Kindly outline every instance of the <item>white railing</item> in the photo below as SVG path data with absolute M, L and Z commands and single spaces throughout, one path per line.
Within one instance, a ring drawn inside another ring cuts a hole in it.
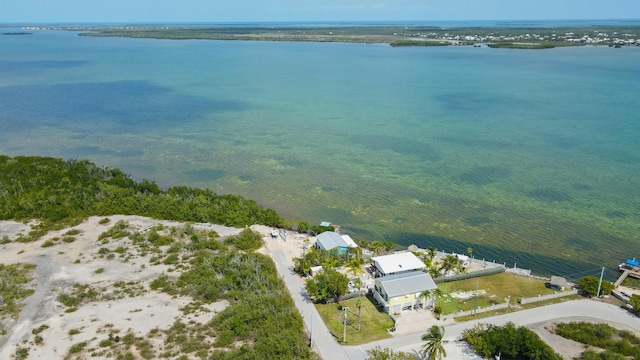
M 579 292 L 576 290 L 569 290 L 571 291 L 556 292 L 552 294 L 543 295 L 539 295 L 535 297 L 525 298 L 521 298 L 519 302 L 521 303 L 519 304 L 525 304 L 552 299 L 557 298 L 573 295 L 577 294 Z

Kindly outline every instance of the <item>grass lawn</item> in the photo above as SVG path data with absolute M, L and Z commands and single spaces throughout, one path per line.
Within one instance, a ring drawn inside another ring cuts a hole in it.
M 329 330 L 338 341 L 342 343 L 343 337 L 344 325 L 344 310 L 342 310 L 342 305 L 348 307 L 347 312 L 346 345 L 357 345 L 391 337 L 387 330 L 394 326 L 393 320 L 380 308 L 376 307 L 375 302 L 372 298 L 363 296 L 362 298 L 361 319 L 361 328 L 358 332 L 358 310 L 356 306 L 357 299 L 352 299 L 340 302 L 339 304 L 316 304 L 315 306 Z
M 553 293 L 554 291 L 545 287 L 546 281 L 530 277 L 517 275 L 509 273 L 502 273 L 494 275 L 438 284 L 438 288 L 444 293 L 437 301 L 442 306 L 443 314 L 450 314 L 462 310 L 472 310 L 476 304 L 480 308 L 499 303 L 504 303 L 507 297 L 510 297 L 510 303 L 515 304 L 520 297 L 530 297 Z M 475 291 L 477 287 L 478 290 L 483 290 L 487 293 L 485 294 L 467 299 L 458 299 L 449 294 L 456 292 L 464 292 Z

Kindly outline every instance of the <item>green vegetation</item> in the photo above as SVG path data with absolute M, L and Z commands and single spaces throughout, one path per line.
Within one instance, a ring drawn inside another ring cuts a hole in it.
M 450 314 L 462 310 L 472 310 L 475 306 L 484 307 L 499 303 L 504 303 L 508 297 L 511 304 L 515 304 L 519 298 L 528 297 L 553 293 L 554 291 L 545 287 L 545 281 L 529 277 L 521 276 L 510 273 L 502 273 L 494 275 L 437 284 L 443 295 L 438 296 L 437 302 L 443 307 L 443 314 Z M 471 297 L 464 300 L 450 295 L 455 292 L 472 292 L 478 290 L 482 290 L 486 293 Z
M 446 352 L 444 348 L 444 344 L 448 341 L 443 340 L 444 336 L 444 327 L 440 326 L 433 325 L 421 338 L 424 343 L 422 349 L 422 353 L 427 359 L 432 360 L 440 360 L 446 357 Z
M 73 287 L 73 290 L 69 293 L 62 293 L 57 296 L 56 300 L 62 304 L 67 307 L 66 312 L 72 312 L 76 311 L 79 306 L 85 303 L 98 300 L 100 295 L 98 291 L 89 285 L 76 283 Z
M 606 350 L 606 355 L 599 355 L 591 353 L 583 354 L 582 359 L 626 359 L 631 358 L 636 359 L 640 359 L 640 339 L 629 331 L 616 329 L 606 324 L 597 324 L 585 322 L 558 323 L 555 328 L 555 333 L 560 336 L 591 346 Z
M 348 345 L 357 345 L 383 339 L 390 337 L 388 330 L 394 327 L 393 320 L 381 308 L 377 306 L 375 300 L 368 296 L 343 301 L 338 304 L 334 303 L 326 304 L 316 304 L 315 306 L 329 330 L 336 338 L 342 340 L 344 329 L 344 308 L 347 307 L 347 321 L 346 336 Z M 362 298 L 360 312 L 360 331 L 358 331 L 358 312 L 357 301 Z
M 632 307 L 635 312 L 638 313 L 640 312 L 640 295 L 634 294 L 632 294 L 630 298 L 629 303 Z
M 615 288 L 613 284 L 607 280 L 603 280 L 601 285 L 599 278 L 594 276 L 586 276 L 579 279 L 577 283 L 580 288 L 586 295 L 591 296 L 595 296 L 599 289 L 600 293 L 597 296 L 610 294 Z
M 74 354 L 79 352 L 83 350 L 87 345 L 87 342 L 81 342 L 75 344 L 70 347 L 69 352 L 70 354 Z
M 407 40 L 399 40 L 401 41 L 396 41 L 389 43 L 393 47 L 397 47 L 420 46 L 448 46 L 452 44 L 450 42 L 436 41 L 429 41 Z
M 31 264 L 16 264 L 6 265 L 0 263 L 0 306 L 0 320 L 17 315 L 21 310 L 23 305 L 22 301 L 29 296 L 33 294 L 34 290 L 26 287 L 33 279 L 32 275 L 36 266 Z M 1 326 L 0 321 L 0 335 L 3 335 L 5 331 Z
M 470 28 L 458 27 L 450 28 L 431 26 L 327 26 L 309 27 L 283 26 L 279 27 L 269 26 L 217 26 L 213 27 L 197 26 L 186 27 L 148 26 L 129 27 L 125 29 L 102 26 L 84 27 L 91 32 L 80 34 L 87 36 L 116 36 L 138 38 L 183 39 L 236 40 L 333 42 L 364 43 L 386 43 L 392 46 L 441 46 L 453 44 L 473 44 L 477 42 L 489 42 L 491 47 L 501 48 L 538 49 L 552 48 L 556 46 L 574 46 L 587 44 L 585 37 L 597 36 L 599 32 L 615 34 L 626 34 L 608 41 L 605 45 L 622 44 L 627 38 L 635 38 L 639 30 L 633 26 L 604 26 L 533 28 L 528 27 L 488 28 Z
M 378 346 L 373 349 L 367 350 L 367 360 L 415 360 L 416 358 L 414 355 L 407 353 L 399 351 L 394 351 L 388 348 L 383 348 Z
M 260 233 L 255 232 L 247 228 L 240 233 L 236 236 L 230 236 L 225 239 L 225 243 L 228 245 L 233 245 L 236 249 L 246 251 L 254 251 L 259 249 L 263 244 L 262 238 Z
M 320 266 L 333 268 L 347 265 L 347 258 L 356 259 L 362 259 L 361 248 L 350 248 L 348 254 L 339 254 L 336 248 L 328 251 L 312 247 L 306 251 L 302 257 L 294 258 L 294 269 L 299 275 L 309 274 L 311 267 Z
M 162 190 L 154 183 L 146 180 L 136 182 L 118 169 L 99 167 L 86 160 L 65 160 L 50 158 L 21 156 L 12 158 L 0 155 L 0 195 L 4 198 L 0 205 L 0 219 L 28 220 L 36 218 L 41 221 L 24 241 L 37 239 L 51 229 L 77 224 L 85 218 L 94 215 L 131 214 L 187 222 L 207 222 L 239 227 L 254 224 L 262 224 L 270 226 L 283 226 L 285 221 L 273 210 L 260 207 L 255 201 L 232 195 L 219 195 L 211 191 L 181 186 Z
M 325 302 L 333 298 L 337 302 L 342 295 L 346 294 L 349 280 L 347 276 L 338 272 L 334 267 L 323 267 L 323 271 L 316 275 L 312 278 L 305 281 L 305 287 L 308 294 L 318 302 Z
M 491 324 L 479 324 L 470 329 L 463 331 L 462 339 L 470 344 L 474 351 L 484 358 L 493 358 L 499 354 L 503 360 L 510 360 L 514 359 L 523 360 L 529 359 L 544 360 L 560 360 L 563 358 L 554 352 L 552 348 L 542 341 L 536 333 L 524 327 L 517 327 L 511 322 L 503 326 L 499 326 Z
M 215 316 L 210 323 L 202 325 L 186 325 L 178 322 L 166 332 L 165 349 L 182 353 L 195 353 L 214 358 L 291 359 L 305 359 L 311 356 L 304 337 L 302 320 L 295 307 L 270 258 L 250 250 L 258 247 L 259 235 L 248 229 L 229 241 L 222 242 L 194 233 L 190 243 L 184 245 L 184 250 L 192 252 L 188 269 L 175 278 L 164 275 L 153 281 L 149 287 L 157 290 L 191 297 L 196 301 L 207 303 L 226 299 L 232 304 Z M 237 342 L 245 344 L 239 347 L 231 346 Z M 231 348 L 227 352 L 220 348 Z
M 546 42 L 542 43 L 538 42 L 516 42 L 518 43 L 510 42 L 497 42 L 495 43 L 486 44 L 488 47 L 493 48 L 519 49 L 550 49 L 559 46 L 576 46 L 581 44 L 569 44 L 562 42 Z

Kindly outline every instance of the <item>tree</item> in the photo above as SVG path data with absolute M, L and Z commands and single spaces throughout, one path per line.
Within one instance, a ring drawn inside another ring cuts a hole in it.
M 427 300 L 432 297 L 433 297 L 433 293 L 427 289 L 420 294 L 420 297 L 424 299 L 424 308 L 428 307 L 427 306 Z
M 333 268 L 324 267 L 322 272 L 314 277 L 313 279 L 309 279 L 304 283 L 308 294 L 316 299 L 316 300 L 325 302 L 333 297 L 337 300 L 346 293 L 348 286 L 348 278 Z
M 634 294 L 633 294 L 630 299 L 629 302 L 635 312 L 640 312 L 640 295 Z
M 369 249 L 377 255 L 381 255 L 384 254 L 385 250 L 384 244 L 378 241 L 374 241 L 370 243 L 369 244 Z
M 540 359 L 551 360 L 558 360 L 563 358 L 560 355 L 556 354 L 551 347 L 541 340 L 539 336 L 531 330 L 524 327 L 516 327 L 514 323 L 510 322 L 502 326 L 481 323 L 474 326 L 473 328 L 464 330 L 461 337 L 467 342 L 476 353 L 484 358 L 498 358 L 509 359 L 536 360 Z
M 296 272 L 302 275 L 307 274 L 310 272 L 311 268 L 311 261 L 306 258 L 307 257 L 303 257 L 299 258 L 297 257 L 293 259 L 294 263 L 294 268 Z
M 433 260 L 437 254 L 437 250 L 432 246 L 430 246 L 427 250 L 427 254 L 430 259 Z
M 394 351 L 388 348 L 383 348 L 377 345 L 375 348 L 367 351 L 367 356 L 368 354 L 367 360 L 413 360 L 415 359 L 413 355 L 404 352 L 398 351 Z
M 427 359 L 432 360 L 440 360 L 446 357 L 446 352 L 444 348 L 444 344 L 448 341 L 443 340 L 444 334 L 444 327 L 435 325 L 433 325 L 428 332 L 424 333 L 421 339 L 425 342 L 422 348 L 422 352 L 426 355 Z
M 298 223 L 298 231 L 301 233 L 305 233 L 309 230 L 310 226 L 308 222 L 304 221 L 302 221 Z
M 616 287 L 610 282 L 603 279 L 600 290 L 600 294 L 596 294 L 598 290 L 600 279 L 594 276 L 586 276 L 578 279 L 578 285 L 586 295 L 590 296 L 603 295 L 607 295 Z
M 355 305 L 358 311 L 358 331 L 360 331 L 361 327 L 361 310 L 363 306 L 363 301 L 362 297 L 358 297 L 356 301 L 355 300 Z
M 349 261 L 348 265 L 349 269 L 348 271 L 354 276 L 364 273 L 362 266 L 363 268 L 364 262 L 361 258 L 353 258 Z
M 458 257 L 454 255 L 447 255 L 442 261 L 442 263 L 439 270 L 443 272 L 443 276 L 444 274 L 446 276 L 448 272 L 457 268 L 458 262 Z

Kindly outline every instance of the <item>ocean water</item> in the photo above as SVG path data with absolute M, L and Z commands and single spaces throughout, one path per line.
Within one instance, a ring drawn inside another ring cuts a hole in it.
M 339 223 L 351 236 L 465 253 L 470 246 L 474 257 L 530 269 L 539 274 L 575 277 L 599 274 L 600 266 L 613 267 L 628 257 L 640 256 L 640 48 L 577 47 L 535 51 L 464 47 L 394 48 L 385 45 L 99 38 L 83 37 L 64 31 L 34 31 L 32 36 L 0 36 L 0 154 L 87 158 L 98 164 L 120 168 L 137 179 L 154 179 L 160 186 L 189 185 L 249 197 L 289 218 Z

